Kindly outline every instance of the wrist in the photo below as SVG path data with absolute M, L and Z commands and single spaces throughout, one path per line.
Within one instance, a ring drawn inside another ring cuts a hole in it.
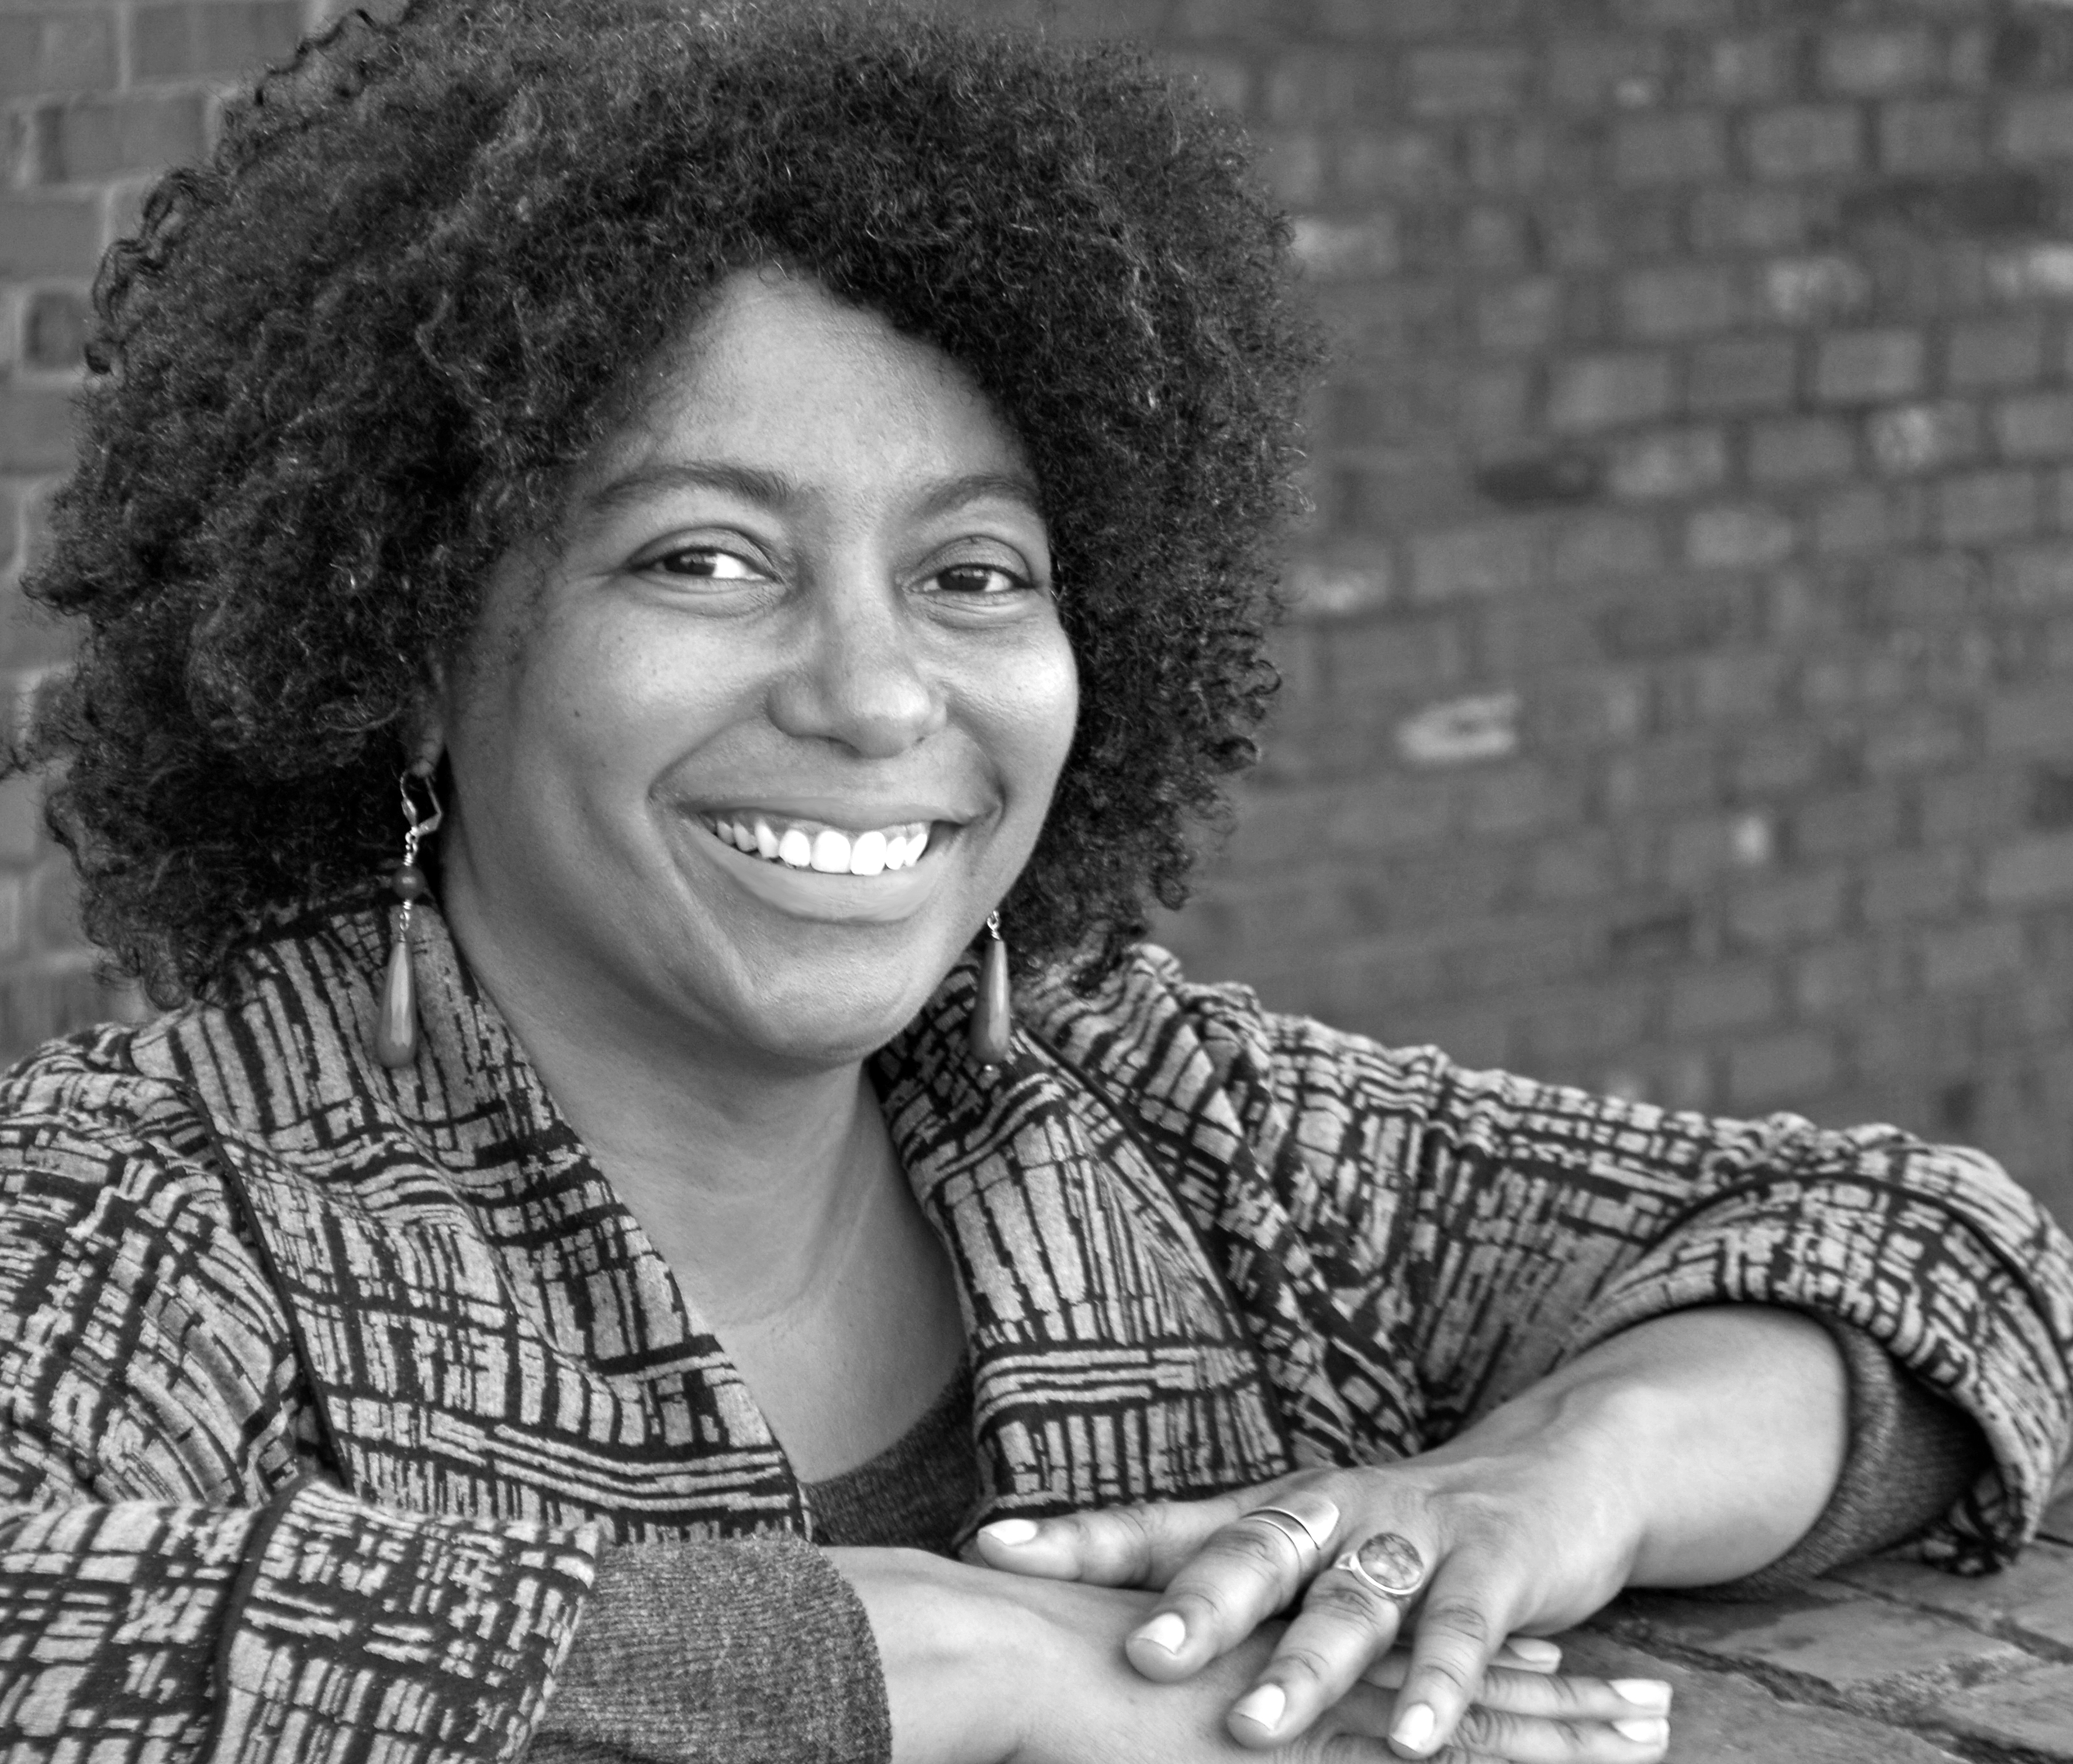
M 912 1549 L 834 1549 L 826 1552 L 830 1563 L 851 1582 L 870 1620 L 885 1681 L 895 1764 L 995 1764 L 1017 1751 L 1026 1725 L 1024 1705 L 1040 1628 L 1025 1604 L 1004 1595 L 1016 1583 L 995 1572 Z

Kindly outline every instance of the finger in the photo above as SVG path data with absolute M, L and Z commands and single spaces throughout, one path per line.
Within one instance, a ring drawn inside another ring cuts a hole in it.
M 1253 1689 L 1233 1706 L 1229 1725 L 1234 1737 L 1251 1745 L 1284 1744 L 1307 1730 L 1321 1713 L 1339 1702 L 1395 1639 L 1403 1621 L 1404 1600 L 1391 1597 L 1349 1565 L 1350 1555 L 1316 1577 Z M 1402 1585 L 1412 1585 L 1424 1575 L 1422 1557 Z M 1407 1541 L 1391 1535 L 1402 1555 L 1416 1555 Z
M 1503 1712 L 1555 1720 L 1610 1722 L 1667 1716 L 1671 1706 L 1671 1687 L 1665 1681 L 1649 1680 L 1608 1680 L 1506 1667 L 1501 1653 L 1486 1671 L 1473 1699 L 1475 1707 Z M 1367 1683 L 1386 1688 L 1402 1688 L 1409 1675 L 1411 1655 L 1400 1647 L 1379 1659 L 1362 1675 Z
M 1508 1637 L 1494 1660 L 1494 1663 L 1520 1671 L 1546 1674 L 1558 1671 L 1562 1659 L 1562 1651 L 1557 1644 L 1541 1638 L 1516 1635 Z
M 1455 1731 L 1453 1744 L 1500 1756 L 1514 1764 L 1657 1764 L 1667 1750 L 1669 1725 L 1663 1715 L 1626 1718 L 1616 1722 L 1561 1721 L 1504 1712 L 1476 1705 L 1468 1711 Z
M 1441 1566 L 1428 1591 L 1411 1643 L 1411 1659 L 1391 1733 L 1391 1742 L 1403 1756 L 1424 1758 L 1449 1741 L 1511 1624 L 1516 1598 L 1509 1579 L 1494 1564 L 1486 1568 L 1459 1552 Z
M 1320 1541 L 1331 1539 L 1339 1522 L 1337 1505 L 1312 1492 L 1307 1498 L 1284 1494 L 1272 1507 L 1251 1509 L 1219 1529 L 1171 1576 L 1153 1615 L 1125 1641 L 1126 1655 L 1142 1674 L 1165 1683 L 1187 1676 L 1251 1634 L 1260 1623 L 1284 1609 L 1326 1557 Z
M 1012 1516 L 982 1527 L 974 1539 L 986 1565 L 1020 1574 L 1111 1586 L 1163 1585 L 1177 1568 L 1251 1504 L 1243 1494 L 1189 1502 L 1158 1503 L 1074 1513 L 1041 1520 Z

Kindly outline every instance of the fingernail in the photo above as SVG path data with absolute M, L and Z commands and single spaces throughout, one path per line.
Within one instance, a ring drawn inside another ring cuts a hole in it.
M 1523 1660 L 1541 1665 L 1552 1666 L 1559 1663 L 1563 1652 L 1558 1645 L 1539 1638 L 1515 1636 L 1508 1638 L 1506 1645 L 1515 1656 Z
M 1271 1729 L 1279 1725 L 1286 1707 L 1286 1696 L 1280 1686 L 1267 1683 L 1258 1687 L 1234 1704 L 1231 1713 L 1252 1721 L 1263 1729 Z
M 1667 1682 L 1634 1679 L 1609 1680 L 1612 1688 L 1623 1699 L 1640 1707 L 1659 1712 L 1667 1711 L 1671 1704 L 1672 1687 Z
M 1667 1740 L 1668 1723 L 1660 1717 L 1620 1720 L 1612 1724 L 1617 1732 L 1631 1742 L 1645 1745 L 1657 1744 Z
M 991 1523 L 981 1528 L 981 1534 L 990 1541 L 1008 1547 L 1018 1547 L 1028 1544 L 1037 1536 L 1040 1529 L 1036 1523 L 1024 1518 L 1009 1518 Z
M 1422 1750 L 1430 1743 L 1436 1723 L 1435 1713 L 1430 1706 L 1420 1703 L 1412 1705 L 1399 1717 L 1391 1732 L 1391 1737 L 1399 1743 L 1416 1750 Z
M 1132 1639 L 1145 1642 L 1170 1653 L 1177 1653 L 1187 1638 L 1185 1622 L 1178 1614 L 1169 1612 L 1160 1614 L 1135 1632 Z

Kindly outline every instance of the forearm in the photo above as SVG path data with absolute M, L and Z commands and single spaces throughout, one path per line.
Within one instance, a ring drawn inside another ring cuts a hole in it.
M 1734 1580 L 1781 1557 L 1820 1518 L 1836 1487 L 1848 1446 L 1848 1378 L 1842 1355 L 1824 1327 L 1795 1311 L 1761 1305 L 1728 1305 L 1680 1311 L 1633 1326 L 1589 1349 L 1427 1456 L 1434 1463 L 1480 1457 L 1538 1436 L 1601 1469 L 1610 1511 L 1630 1541 L 1627 1585 L 1695 1587 Z

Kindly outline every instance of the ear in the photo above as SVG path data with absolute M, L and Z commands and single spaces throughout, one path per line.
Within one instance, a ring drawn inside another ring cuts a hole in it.
M 428 657 L 422 666 L 417 696 L 404 715 L 406 769 L 418 775 L 428 776 L 435 770 L 446 748 L 449 706 L 450 668 L 444 657 Z

